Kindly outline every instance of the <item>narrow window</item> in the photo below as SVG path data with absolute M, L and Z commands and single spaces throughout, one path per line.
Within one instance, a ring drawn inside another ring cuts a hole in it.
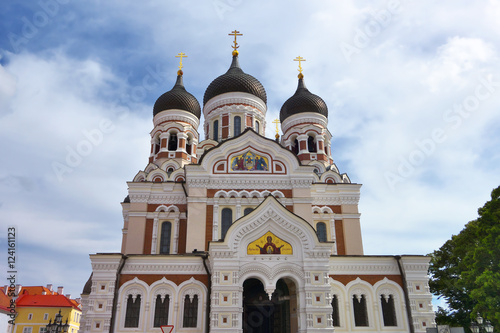
M 320 222 L 316 224 L 317 231 L 317 235 L 320 242 L 326 242 L 327 240 L 327 236 L 326 225 L 324 222 Z
M 260 123 L 257 121 L 255 121 L 255 131 L 260 134 Z
M 160 142 L 161 142 L 158 136 L 157 138 L 156 136 L 154 146 L 154 150 L 153 152 L 155 155 L 159 153 L 160 149 Z
M 176 151 L 178 147 L 177 137 L 176 133 L 171 133 L 169 139 L 168 150 L 171 151 Z
M 132 294 L 128 295 L 128 296 L 126 308 L 125 323 L 124 327 L 138 327 L 139 321 L 139 317 L 141 301 L 141 295 L 137 295 L 134 301 Z
M 191 155 L 192 151 L 192 146 L 191 141 L 190 139 L 186 145 L 186 153 L 189 155 Z
M 395 311 L 394 300 L 393 295 L 389 295 L 388 297 L 385 295 L 381 295 L 381 301 L 383 317 L 384 322 L 384 326 L 397 326 L 397 323 Z
M 40 327 L 39 329 L 39 333 L 46 333 L 47 332 L 47 328 L 45 327 Z
M 244 211 L 244 216 L 248 215 L 250 213 L 255 209 L 252 208 L 245 208 Z
M 362 295 L 358 297 L 355 294 L 353 297 L 353 308 L 354 312 L 355 326 L 369 326 L 368 324 L 368 320 L 366 303 L 366 299 L 365 295 Z
M 214 127 L 213 130 L 213 140 L 218 141 L 218 120 L 215 120 L 213 126 Z
M 228 230 L 232 223 L 232 210 L 229 208 L 224 208 L 223 210 L 222 208 L 221 225 L 221 239 L 225 239 L 224 238 Z
M 234 119 L 234 131 L 233 129 L 234 135 L 235 137 L 239 135 L 241 132 L 241 117 L 239 116 L 235 116 Z
M 167 295 L 162 299 L 161 295 L 157 295 L 155 307 L 154 322 L 154 327 L 158 327 L 163 326 L 168 324 L 169 300 L 169 295 Z
M 339 308 L 338 299 L 337 295 L 333 295 L 332 302 L 331 301 L 332 309 L 332 317 L 333 325 L 334 327 L 338 327 L 340 326 L 340 322 L 339 317 L 340 319 L 339 312 Z
M 299 144 L 298 139 L 295 139 L 293 142 L 292 148 L 292 152 L 295 152 L 293 153 L 298 154 L 300 149 L 299 148 Z
M 24 327 L 23 329 L 23 333 L 32 333 L 32 327 Z
M 317 152 L 316 145 L 315 141 L 314 143 L 314 138 L 311 136 L 309 136 L 307 141 L 308 147 L 308 151 L 313 153 Z
M 171 223 L 167 221 L 162 223 L 161 229 L 160 244 L 160 254 L 169 254 L 170 252 L 171 229 Z
M 32 312 L 31 314 L 30 312 L 28 315 L 28 320 L 32 320 L 33 316 Z
M 184 305 L 183 327 L 195 327 L 197 326 L 198 304 L 198 295 L 194 295 L 194 296 L 191 300 L 188 294 L 185 296 Z

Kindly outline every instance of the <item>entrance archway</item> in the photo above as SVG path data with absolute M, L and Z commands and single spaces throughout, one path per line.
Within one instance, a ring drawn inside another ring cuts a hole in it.
M 266 292 L 265 292 L 263 284 L 257 279 L 252 278 L 245 281 L 243 285 L 243 333 L 287 333 L 297 329 L 297 324 L 296 307 L 297 303 L 296 298 L 296 288 L 294 282 L 288 279 L 281 279 L 277 281 L 276 288 L 270 301 Z

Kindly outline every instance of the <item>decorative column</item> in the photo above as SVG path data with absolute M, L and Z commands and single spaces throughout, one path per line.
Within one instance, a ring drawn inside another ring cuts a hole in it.
M 154 219 L 153 230 L 152 242 L 151 247 L 151 254 L 156 254 L 157 242 L 158 221 L 159 220 L 158 216 L 157 215 Z
M 178 146 L 177 151 L 180 151 L 186 153 L 186 144 L 188 136 L 187 134 L 183 132 L 179 132 L 177 135 Z
M 179 237 L 180 221 L 179 217 L 180 213 L 178 213 L 177 216 L 174 221 L 174 242 L 172 252 L 173 254 L 177 254 L 178 252 L 178 243 Z
M 213 204 L 213 223 L 212 240 L 214 241 L 218 240 L 218 211 L 219 209 L 218 202 Z

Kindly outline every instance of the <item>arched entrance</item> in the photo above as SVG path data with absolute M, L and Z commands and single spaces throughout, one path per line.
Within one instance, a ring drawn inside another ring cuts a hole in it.
M 243 333 L 287 333 L 297 329 L 297 322 L 296 309 L 297 305 L 295 284 L 290 279 L 279 279 L 276 285 L 276 288 L 270 301 L 261 282 L 257 279 L 252 278 L 245 281 L 243 285 Z

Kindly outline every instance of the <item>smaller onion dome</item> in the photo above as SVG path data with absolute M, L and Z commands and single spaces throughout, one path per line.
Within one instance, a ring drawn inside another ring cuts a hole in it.
M 257 79 L 251 75 L 244 73 L 239 64 L 237 52 L 233 52 L 233 57 L 231 65 L 227 72 L 213 80 L 205 91 L 203 102 L 204 105 L 212 98 L 221 94 L 231 92 L 243 92 L 251 94 L 259 98 L 267 104 L 267 97 L 265 89 Z
M 283 105 L 280 111 L 280 121 L 281 123 L 290 116 L 301 113 L 309 112 L 318 113 L 328 118 L 328 109 L 326 104 L 322 98 L 316 95 L 311 93 L 307 88 L 304 82 L 303 75 L 299 73 L 299 78 L 298 85 L 297 89 L 294 95 L 287 100 Z
M 160 112 L 166 110 L 178 109 L 190 112 L 194 115 L 199 119 L 201 115 L 201 110 L 200 105 L 198 101 L 191 93 L 187 92 L 183 84 L 183 79 L 182 72 L 183 71 L 179 70 L 176 82 L 174 86 L 170 91 L 166 92 L 158 98 L 154 105 L 153 112 L 153 117 Z

